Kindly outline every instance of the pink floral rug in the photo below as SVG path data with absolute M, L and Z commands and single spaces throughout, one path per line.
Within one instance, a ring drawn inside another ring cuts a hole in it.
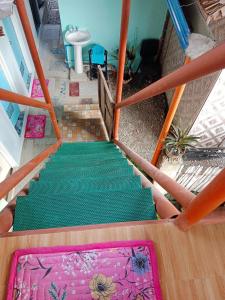
M 47 115 L 28 115 L 27 120 L 25 132 L 25 138 L 33 138 L 31 139 L 38 138 L 44 138 L 45 134 L 46 116 Z
M 14 253 L 8 287 L 7 300 L 11 300 L 15 299 L 20 300 L 24 299 L 41 300 L 66 300 L 83 299 L 116 300 L 120 299 L 141 300 L 162 300 L 158 276 L 156 256 L 152 241 L 128 241 L 124 242 L 117 242 L 79 246 L 66 246 L 46 248 L 38 248 L 19 250 Z
M 41 87 L 40 82 L 38 79 L 34 79 L 33 82 L 31 96 L 33 98 L 39 97 L 38 98 L 44 97 L 43 92 Z M 47 86 L 49 85 L 49 81 L 47 78 L 46 81 Z

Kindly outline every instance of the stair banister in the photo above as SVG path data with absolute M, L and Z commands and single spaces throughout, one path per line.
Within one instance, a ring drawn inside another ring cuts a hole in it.
M 118 106 L 121 102 L 122 98 L 123 83 L 126 55 L 127 39 L 128 35 L 128 29 L 130 12 L 131 4 L 131 0 L 123 0 L 122 10 L 121 21 L 120 42 L 119 52 L 118 67 L 117 78 L 116 97 L 115 102 Z M 118 134 L 120 118 L 120 110 L 116 108 L 114 118 L 114 130 L 113 137 L 118 140 Z
M 163 93 L 173 88 L 204 76 L 215 72 L 221 70 L 225 67 L 225 41 L 222 44 L 193 60 L 188 64 L 184 65 L 175 71 L 155 82 L 140 91 L 116 104 L 116 109 L 129 106 L 134 104 L 139 103 L 152 97 Z
M 33 99 L 29 97 L 25 96 L 0 88 L 0 98 L 1 100 L 19 104 L 29 106 L 43 109 L 48 110 L 50 109 L 50 104 L 45 103 L 38 100 Z
M 27 163 L 10 176 L 0 183 L 0 199 L 4 198 L 9 192 L 27 176 L 32 171 L 43 161 L 47 158 L 57 150 L 61 144 L 61 141 L 57 141 L 57 142 L 49 147 Z
M 186 189 L 174 180 L 172 179 L 157 168 L 153 165 L 134 152 L 118 140 L 114 140 L 114 142 L 120 149 L 124 151 L 127 156 L 139 167 L 148 175 L 154 180 L 170 194 L 182 205 L 182 207 L 186 208 L 195 197 L 195 195 Z

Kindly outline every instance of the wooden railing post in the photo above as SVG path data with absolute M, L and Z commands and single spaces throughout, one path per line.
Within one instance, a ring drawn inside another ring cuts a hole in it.
M 163 143 L 168 134 L 175 115 L 180 102 L 184 92 L 186 85 L 187 84 L 184 84 L 177 87 L 176 87 L 170 106 L 160 134 L 151 162 L 154 165 L 156 165 L 162 149 L 163 145 Z M 190 58 L 188 57 L 186 57 L 184 65 L 190 62 Z
M 123 83 L 126 54 L 127 38 L 128 34 L 128 30 L 130 11 L 131 1 L 129 0 L 123 0 L 122 12 L 121 21 L 120 43 L 119 53 L 118 68 L 117 79 L 117 83 L 116 96 L 115 103 L 118 104 L 121 102 L 122 98 Z M 114 120 L 114 131 L 113 135 L 114 139 L 118 139 L 118 135 L 120 118 L 120 109 L 116 109 L 115 111 Z
M 40 84 L 47 104 L 50 104 L 49 111 L 50 116 L 53 126 L 57 139 L 61 139 L 61 135 L 59 127 L 57 121 L 52 103 L 48 89 L 45 78 L 43 70 L 41 64 L 39 56 L 34 39 L 32 31 L 27 14 L 26 9 L 24 2 L 24 0 L 16 0 L 16 4 L 20 18 L 26 38 L 34 64 L 38 78 L 39 78 Z
M 211 212 L 215 210 L 218 206 L 225 202 L 225 169 L 223 169 L 195 198 L 189 205 L 185 211 L 176 219 L 175 223 L 180 229 L 185 230 L 189 229 L 193 225 L 205 217 Z

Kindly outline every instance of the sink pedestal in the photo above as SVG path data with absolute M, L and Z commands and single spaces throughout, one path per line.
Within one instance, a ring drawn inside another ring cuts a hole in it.
M 83 68 L 82 51 L 82 46 L 76 45 L 74 47 L 74 51 L 75 67 L 75 72 L 78 74 L 82 74 L 83 72 Z

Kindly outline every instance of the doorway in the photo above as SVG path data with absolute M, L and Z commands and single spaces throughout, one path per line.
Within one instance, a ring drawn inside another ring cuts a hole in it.
M 44 3 L 46 1 L 42 0 L 29 0 L 29 1 L 34 22 L 37 33 L 38 33 L 41 25 L 41 22 Z

